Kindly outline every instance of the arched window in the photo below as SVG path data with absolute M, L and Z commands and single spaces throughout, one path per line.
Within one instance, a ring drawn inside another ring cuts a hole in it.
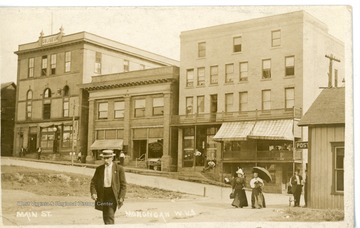
M 48 98 L 51 98 L 51 90 L 48 88 L 44 90 L 44 94 L 43 99 L 44 97 L 43 106 L 43 119 L 50 119 L 51 113 L 51 99 Z
M 69 96 L 69 86 L 67 85 L 66 86 L 65 85 L 63 89 L 64 93 L 64 96 Z
M 51 96 L 51 90 L 48 88 L 44 90 L 44 98 L 50 98 Z
M 32 115 L 32 102 L 33 94 L 32 90 L 28 90 L 26 100 L 26 117 L 27 119 L 31 119 Z

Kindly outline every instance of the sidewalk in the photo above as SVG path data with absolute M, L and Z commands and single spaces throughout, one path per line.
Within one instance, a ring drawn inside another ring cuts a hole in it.
M 143 175 L 129 172 L 129 168 L 126 168 L 126 178 L 128 183 L 145 186 L 180 192 L 194 195 L 203 196 L 217 200 L 229 200 L 229 195 L 231 191 L 230 186 L 224 187 L 207 184 L 197 183 L 173 179 L 160 176 Z M 1 165 L 13 165 L 20 166 L 43 169 L 80 174 L 89 176 L 90 178 L 94 173 L 94 169 L 97 165 L 76 163 L 80 166 L 68 164 L 64 164 L 64 162 L 45 162 L 44 160 L 36 161 L 31 161 L 31 159 L 21 159 L 5 157 L 1 157 Z M 288 205 L 289 199 L 289 195 L 266 193 L 266 186 L 265 189 L 266 205 L 280 205 L 284 206 Z M 251 191 L 246 191 L 248 199 L 251 199 Z M 152 172 L 159 172 L 149 170 Z

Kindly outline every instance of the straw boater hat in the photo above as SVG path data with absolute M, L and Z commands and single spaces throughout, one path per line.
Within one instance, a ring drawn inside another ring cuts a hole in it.
M 104 150 L 101 152 L 103 153 L 99 155 L 102 157 L 106 157 L 106 158 L 115 156 L 114 152 L 112 151 L 114 150 Z

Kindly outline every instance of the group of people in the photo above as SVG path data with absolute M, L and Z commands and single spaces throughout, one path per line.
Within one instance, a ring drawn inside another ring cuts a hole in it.
M 232 180 L 232 194 L 234 199 L 232 203 L 232 206 L 239 208 L 247 207 L 248 203 L 245 191 L 246 181 L 245 175 L 242 169 L 240 167 L 236 172 L 237 176 Z M 254 208 L 258 209 L 265 208 L 266 206 L 265 202 L 265 198 L 263 194 L 263 190 L 264 182 L 258 175 L 258 173 L 254 171 L 253 173 L 253 177 L 250 181 L 250 186 L 252 190 L 251 199 L 251 207 Z
M 304 180 L 303 178 L 300 174 L 300 170 L 296 170 L 293 176 L 290 178 L 289 185 L 291 191 L 289 193 L 291 192 L 293 194 L 294 200 L 294 207 L 300 207 L 300 199 L 303 185 L 305 185 L 304 189 L 304 193 L 305 207 L 307 207 L 307 200 L 306 181 L 306 177 Z

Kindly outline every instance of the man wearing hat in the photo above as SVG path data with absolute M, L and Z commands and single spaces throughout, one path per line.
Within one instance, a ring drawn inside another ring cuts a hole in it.
M 114 216 L 116 209 L 122 207 L 126 191 L 126 182 L 125 175 L 123 167 L 112 161 L 115 155 L 113 150 L 103 150 L 101 156 L 104 160 L 104 164 L 97 167 L 94 175 L 91 181 L 90 190 L 92 199 L 95 200 L 95 209 L 103 211 L 103 220 L 105 224 L 114 224 Z

